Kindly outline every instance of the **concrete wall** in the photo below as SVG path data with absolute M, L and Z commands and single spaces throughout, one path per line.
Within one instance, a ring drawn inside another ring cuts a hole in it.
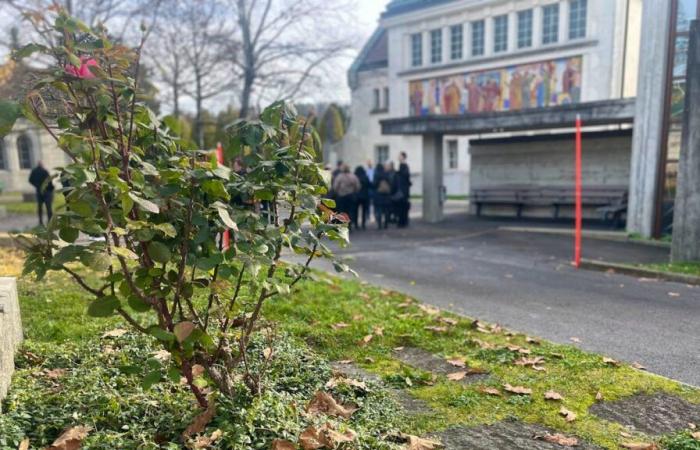
M 15 352 L 22 341 L 22 330 L 16 284 L 15 278 L 0 277 L 0 399 L 4 398 L 8 390 L 11 378 L 14 371 L 14 356 Z
M 496 141 L 499 143 L 488 143 L 488 141 L 472 142 L 470 150 L 472 160 L 471 175 L 471 188 L 495 187 L 505 185 L 574 186 L 574 136 L 568 135 L 558 139 L 548 138 L 538 141 L 514 142 Z M 631 151 L 631 136 L 588 137 L 584 135 L 583 160 L 583 185 L 608 186 L 628 186 Z M 533 208 L 524 210 L 525 216 L 536 217 L 552 217 L 552 208 Z M 500 215 L 514 215 L 514 208 L 493 208 L 484 209 L 484 213 Z M 572 217 L 572 211 L 562 210 L 562 217 Z M 587 217 L 598 217 L 593 209 L 586 212 Z
M 20 169 L 17 140 L 23 134 L 29 137 L 32 144 L 31 159 L 33 168 L 38 161 L 42 161 L 47 170 L 51 171 L 57 167 L 65 165 L 68 161 L 67 157 L 56 145 L 52 137 L 44 131 L 39 129 L 26 120 L 19 120 L 11 132 L 2 141 L 0 148 L 3 153 L 4 167 L 0 167 L 0 179 L 5 191 L 33 192 L 34 188 L 28 183 L 29 174 L 32 169 Z

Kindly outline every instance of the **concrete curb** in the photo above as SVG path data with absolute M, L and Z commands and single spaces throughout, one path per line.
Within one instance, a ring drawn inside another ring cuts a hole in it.
M 681 283 L 689 285 L 693 285 L 700 286 L 700 277 L 688 275 L 646 269 L 630 265 L 583 259 L 580 268 L 605 272 L 612 270 L 616 273 L 643 278 L 658 279 L 658 280 Z
M 594 230 L 583 230 L 583 237 L 585 238 L 628 243 L 670 249 L 672 245 L 667 242 L 650 240 L 634 239 L 630 238 L 625 232 L 606 231 Z M 569 229 L 538 227 L 520 227 L 502 226 L 497 229 L 504 231 L 526 233 L 534 233 L 558 235 L 569 236 L 573 237 L 574 231 Z

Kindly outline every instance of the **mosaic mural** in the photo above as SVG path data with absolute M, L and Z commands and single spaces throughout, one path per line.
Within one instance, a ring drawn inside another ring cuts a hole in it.
M 543 62 L 508 67 L 500 69 L 481 71 L 440 78 L 410 82 L 410 107 L 412 116 L 461 114 L 513 110 L 560 105 L 581 102 L 581 75 L 582 57 L 572 57 Z

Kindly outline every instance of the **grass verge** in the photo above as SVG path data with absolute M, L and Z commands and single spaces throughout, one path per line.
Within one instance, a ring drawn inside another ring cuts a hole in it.
M 647 269 L 663 272 L 670 273 L 674 273 L 695 276 L 700 277 L 700 262 L 691 262 L 689 263 L 678 263 L 660 264 L 656 264 L 640 265 L 640 267 Z

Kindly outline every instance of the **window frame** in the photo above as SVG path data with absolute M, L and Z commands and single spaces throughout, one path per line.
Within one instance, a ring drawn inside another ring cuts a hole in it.
M 390 88 L 386 85 L 383 89 L 383 110 L 388 111 L 389 109 L 390 92 Z
M 423 64 L 423 33 L 415 33 L 410 35 L 411 47 L 411 67 L 421 67 Z
M 463 24 L 458 24 L 450 26 L 450 59 L 453 61 L 461 60 L 464 56 L 464 28 Z
M 390 146 L 387 144 L 377 144 L 374 148 L 374 155 L 376 164 L 383 164 L 390 159 Z M 384 158 L 379 158 L 385 150 L 387 156 Z
M 34 165 L 34 145 L 31 138 L 25 133 L 19 135 L 16 141 L 18 161 L 20 170 L 31 170 Z M 23 141 L 26 140 L 27 145 L 26 150 L 22 145 L 21 141 Z M 23 155 L 25 149 L 28 154 Z M 23 163 L 28 162 L 28 165 Z
M 443 32 L 442 27 L 438 29 L 434 29 L 430 31 L 430 60 L 431 64 L 439 64 L 443 62 Z
M 560 39 L 560 29 L 559 25 L 560 17 L 560 7 L 559 2 L 542 6 L 542 45 L 549 45 L 558 43 Z M 547 14 L 551 12 L 553 17 Z
M 485 22 L 484 18 L 479 20 L 473 21 L 471 23 L 471 55 L 474 57 L 484 56 L 486 48 L 485 35 Z
M 527 9 L 517 12 L 517 48 L 520 49 L 529 48 L 533 47 L 534 23 L 534 9 Z M 524 25 L 527 25 L 527 30 L 524 30 Z
M 508 51 L 509 23 L 508 14 L 501 15 L 493 16 L 493 25 L 494 29 L 493 38 L 493 53 L 503 53 Z
M 588 30 L 587 29 L 588 22 L 587 18 L 588 10 L 588 0 L 571 0 L 569 7 L 569 40 L 584 39 L 587 35 Z
M 447 140 L 447 168 L 450 170 L 455 170 L 459 169 L 459 141 L 455 139 Z

